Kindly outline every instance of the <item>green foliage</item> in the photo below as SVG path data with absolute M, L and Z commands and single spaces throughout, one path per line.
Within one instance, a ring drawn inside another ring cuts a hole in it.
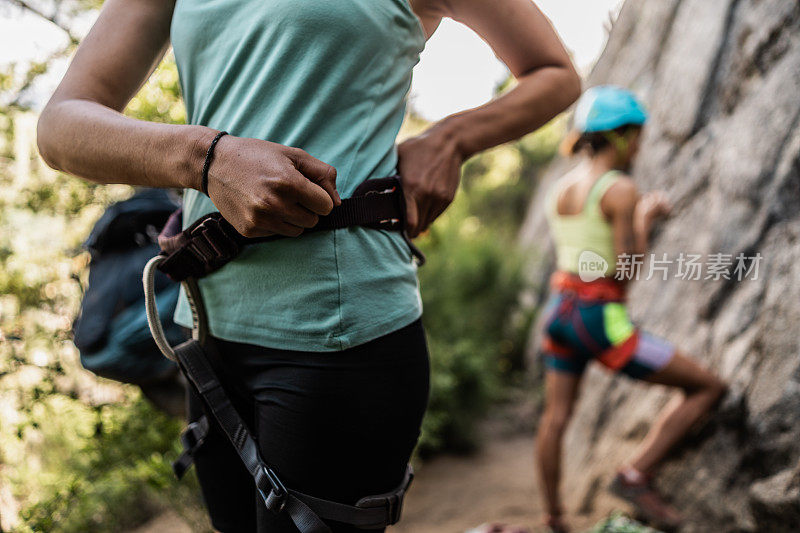
M 180 92 L 178 72 L 174 59 L 171 55 L 153 74 L 137 96 L 129 105 L 126 110 L 126 114 L 135 118 L 153 122 L 182 124 L 186 122 L 186 113 L 180 99 Z
M 177 439 L 182 423 L 158 412 L 136 394 L 130 394 L 125 400 L 94 408 L 56 396 L 51 396 L 37 403 L 35 411 L 28 421 L 28 427 L 42 433 L 36 448 L 27 452 L 44 459 L 49 475 L 39 474 L 43 496 L 22 511 L 23 525 L 14 530 L 20 533 L 36 531 L 57 531 L 66 533 L 119 531 L 145 521 L 168 504 L 176 505 L 196 499 L 196 480 L 181 484 L 174 478 L 168 462 L 178 454 Z M 23 465 L 15 474 L 21 477 L 38 476 Z
M 168 462 L 177 455 L 177 437 L 182 424 L 155 411 L 136 389 L 100 379 L 81 369 L 71 338 L 71 322 L 77 312 L 87 257 L 79 246 L 105 207 L 132 194 L 131 186 L 101 186 L 47 169 L 36 155 L 34 139 L 35 115 L 13 107 L 0 110 L 0 259 L 0 483 L 9 488 L 20 508 L 18 519 L 4 515 L 15 531 L 101 532 L 123 530 L 137 525 L 167 506 L 177 509 L 199 532 L 208 529 L 195 480 L 176 482 Z M 138 118 L 166 122 L 183 121 L 185 111 L 179 99 L 175 64 L 170 59 L 160 67 L 126 112 Z
M 620 513 L 614 513 L 609 517 L 596 525 L 591 529 L 590 533 L 658 533 L 658 531 L 652 528 L 646 526 Z

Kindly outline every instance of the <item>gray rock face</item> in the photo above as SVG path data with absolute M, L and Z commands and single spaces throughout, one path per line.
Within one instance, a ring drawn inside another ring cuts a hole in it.
M 631 315 L 643 328 L 672 340 L 684 351 L 719 372 L 732 386 L 718 413 L 665 464 L 658 484 L 691 519 L 684 531 L 800 531 L 800 233 L 800 4 L 795 0 L 627 0 L 613 29 L 605 52 L 592 73 L 589 85 L 608 83 L 626 85 L 643 96 L 653 114 L 633 176 L 642 190 L 666 189 L 675 207 L 672 217 L 659 226 L 651 251 L 675 259 L 682 253 L 762 255 L 756 280 L 654 280 L 634 282 L 630 294 Z M 608 511 L 621 505 L 602 490 L 618 464 L 629 456 L 671 391 L 629 382 L 594 368 L 587 374 L 582 399 L 566 441 L 565 494 L 573 511 Z M 530 274 L 534 300 L 542 301 L 553 262 L 542 206 L 544 191 L 569 165 L 561 160 L 550 170 L 532 204 L 520 239 L 533 250 Z M 532 331 L 529 354 L 533 361 L 538 350 L 539 329 Z

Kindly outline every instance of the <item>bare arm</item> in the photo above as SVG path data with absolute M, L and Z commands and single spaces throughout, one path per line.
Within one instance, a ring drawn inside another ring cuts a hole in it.
M 601 199 L 600 206 L 603 213 L 610 221 L 613 229 L 614 249 L 617 256 L 625 254 L 643 254 L 646 250 L 646 236 L 639 235 L 635 229 L 634 216 L 635 209 L 639 196 L 636 186 L 630 178 L 623 178 L 611 186 Z
M 480 151 L 517 138 L 541 126 L 572 104 L 580 94 L 580 80 L 560 40 L 547 19 L 531 0 L 418 0 L 412 2 L 425 27 L 434 28 L 442 17 L 447 16 L 465 24 L 481 36 L 508 67 L 518 82 L 514 89 L 483 106 L 447 117 L 422 135 L 407 141 L 400 146 L 400 171 L 406 185 L 409 208 L 409 223 L 412 235 L 424 230 L 452 201 L 458 185 L 460 164 L 467 158 Z
M 478 108 L 451 116 L 443 120 L 437 127 L 449 130 L 456 140 L 460 153 L 466 158 L 480 151 L 520 137 L 541 126 L 572 104 L 580 96 L 581 83 L 567 52 L 549 21 L 531 0 L 498 0 L 491 2 L 483 0 L 440 0 L 442 14 L 468 26 L 487 42 L 500 60 L 507 66 L 518 83 L 513 89 L 502 96 Z
M 40 154 L 54 168 L 101 183 L 125 183 L 134 185 L 199 189 L 205 153 L 216 131 L 202 126 L 157 124 L 125 117 L 121 112 L 162 58 L 169 44 L 169 36 L 174 0 L 108 0 L 94 26 L 80 47 L 64 78 L 40 116 L 37 135 Z M 228 136 L 219 142 L 209 177 L 209 193 L 216 206 L 239 231 L 248 236 L 273 234 L 298 235 L 304 228 L 316 225 L 317 215 L 327 214 L 339 199 L 335 189 L 335 169 L 313 158 L 301 150 L 263 141 Z
M 50 166 L 101 183 L 116 182 L 136 185 L 170 187 L 197 187 L 199 172 L 204 156 L 204 145 L 215 135 L 214 131 L 204 127 L 155 124 L 124 117 L 121 112 L 138 90 L 164 55 L 169 43 L 169 28 L 174 2 L 151 0 L 108 0 L 96 23 L 79 48 L 64 78 L 40 116 L 38 128 L 38 142 L 41 155 Z
M 613 229 L 615 251 L 617 255 L 626 254 L 645 254 L 649 248 L 649 238 L 653 224 L 658 218 L 667 215 L 671 209 L 664 193 L 658 191 L 647 193 L 640 196 L 634 183 L 630 178 L 623 178 L 610 187 L 601 200 L 601 208 L 603 212 L 611 221 Z

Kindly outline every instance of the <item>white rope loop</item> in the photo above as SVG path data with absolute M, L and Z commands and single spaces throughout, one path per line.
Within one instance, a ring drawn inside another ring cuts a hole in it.
M 172 361 L 176 361 L 176 354 L 166 338 L 159 316 L 156 300 L 154 279 L 156 267 L 164 260 L 163 256 L 159 255 L 150 259 L 144 267 L 143 276 L 143 286 L 145 298 L 145 306 L 148 325 L 152 336 L 157 346 L 163 355 Z

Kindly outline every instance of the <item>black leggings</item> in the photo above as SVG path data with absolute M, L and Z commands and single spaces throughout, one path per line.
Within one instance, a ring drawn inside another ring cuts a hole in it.
M 310 495 L 350 504 L 365 496 L 387 492 L 401 483 L 407 463 L 418 438 L 422 417 L 427 404 L 429 383 L 428 353 L 423 329 L 419 321 L 378 339 L 341 352 L 300 352 L 272 349 L 214 339 L 209 341 L 211 358 L 224 386 L 256 437 L 264 460 L 274 468 L 286 486 Z M 214 527 L 221 532 L 296 533 L 296 529 L 285 514 L 277 515 L 268 512 L 257 496 L 253 481 L 221 429 L 212 422 L 210 436 L 196 453 L 195 462 L 204 498 Z M 205 407 L 193 393 L 189 401 L 189 419 L 196 419 Z M 335 533 L 363 531 L 351 526 L 329 523 Z

